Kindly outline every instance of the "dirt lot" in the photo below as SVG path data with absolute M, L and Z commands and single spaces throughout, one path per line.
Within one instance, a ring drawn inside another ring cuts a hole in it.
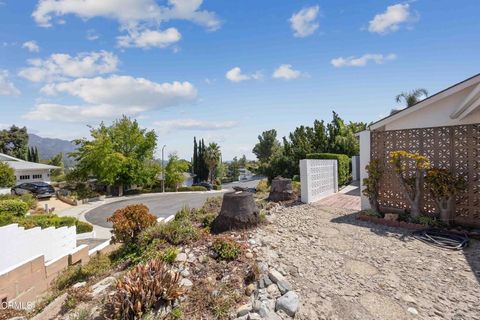
M 274 222 L 258 231 L 258 239 L 263 242 L 263 252 L 270 264 L 276 265 L 287 274 L 300 296 L 302 306 L 297 319 L 380 319 L 384 320 L 415 319 L 480 319 L 480 241 L 473 241 L 465 252 L 452 251 L 430 246 L 412 238 L 408 231 L 380 226 L 356 220 L 354 210 L 330 208 L 325 206 L 300 205 L 282 209 L 274 217 Z

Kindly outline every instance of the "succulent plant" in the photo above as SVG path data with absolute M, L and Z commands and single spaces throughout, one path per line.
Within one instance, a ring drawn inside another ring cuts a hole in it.
M 185 293 L 186 289 L 180 284 L 180 274 L 169 269 L 160 259 L 151 260 L 144 264 L 140 264 L 125 274 L 124 278 L 116 282 L 116 291 L 108 299 L 105 310 L 105 317 L 108 319 L 139 319 L 147 312 L 152 309 L 163 304 L 169 304 L 176 299 Z

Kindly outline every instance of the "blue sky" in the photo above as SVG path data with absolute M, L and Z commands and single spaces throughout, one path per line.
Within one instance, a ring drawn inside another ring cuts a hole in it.
M 301 124 L 309 125 L 316 119 L 330 120 L 333 109 L 346 120 L 370 122 L 388 114 L 395 105 L 394 96 L 403 91 L 423 86 L 432 94 L 479 72 L 478 61 L 480 25 L 478 18 L 480 3 L 476 0 L 452 1 L 357 1 L 245 0 L 241 1 L 209 0 L 104 0 L 100 2 L 93 0 L 0 0 L 0 126 L 21 125 L 42 136 L 69 139 L 88 135 L 88 125 L 96 125 L 102 120 L 108 123 L 123 114 L 139 119 L 140 125 L 157 130 L 159 146 L 166 144 L 168 152 L 177 151 L 181 157 L 190 158 L 193 135 L 220 143 L 225 160 L 244 154 L 253 159 L 251 150 L 260 132 L 274 127 L 282 137 Z

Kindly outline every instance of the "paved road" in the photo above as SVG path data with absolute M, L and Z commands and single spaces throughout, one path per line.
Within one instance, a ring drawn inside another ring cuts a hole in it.
M 163 217 L 165 218 L 175 213 L 185 206 L 192 208 L 200 208 L 208 197 L 223 196 L 223 193 L 215 192 L 205 192 L 200 193 L 174 193 L 138 196 L 135 196 L 130 199 L 128 199 L 103 205 L 91 210 L 85 214 L 85 219 L 89 222 L 93 224 L 108 228 L 111 228 L 111 223 L 105 220 L 112 215 L 115 210 L 119 209 L 131 204 L 144 204 L 149 208 L 150 212 L 158 217 Z M 239 186 L 249 188 L 256 186 L 261 178 L 255 178 L 254 180 L 231 183 L 223 185 L 223 189 L 232 190 L 233 186 Z

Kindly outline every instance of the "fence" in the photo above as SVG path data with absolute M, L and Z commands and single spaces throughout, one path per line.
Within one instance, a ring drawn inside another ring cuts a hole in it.
M 306 159 L 300 161 L 301 194 L 302 202 L 307 203 L 315 202 L 328 195 L 338 192 L 338 181 L 337 160 L 324 160 Z
M 43 255 L 46 262 L 69 253 L 76 248 L 76 227 L 64 227 L 56 229 L 52 227 L 44 229 L 37 227 L 26 230 L 16 224 L 11 224 L 0 228 L 0 250 L 2 257 L 0 260 L 0 273 L 5 269 L 22 262 L 30 259 L 36 256 Z
M 464 178 L 467 183 L 467 189 L 457 197 L 457 205 L 454 219 L 456 223 L 480 227 L 480 124 L 467 125 L 428 128 L 373 132 L 371 136 L 371 159 L 378 159 L 385 172 L 380 182 L 379 201 L 381 207 L 388 208 L 408 209 L 408 205 L 400 185 L 389 163 L 390 151 L 403 150 L 427 156 L 433 167 L 448 169 L 455 174 Z M 427 191 L 423 200 L 423 211 L 432 214 L 438 210 Z

